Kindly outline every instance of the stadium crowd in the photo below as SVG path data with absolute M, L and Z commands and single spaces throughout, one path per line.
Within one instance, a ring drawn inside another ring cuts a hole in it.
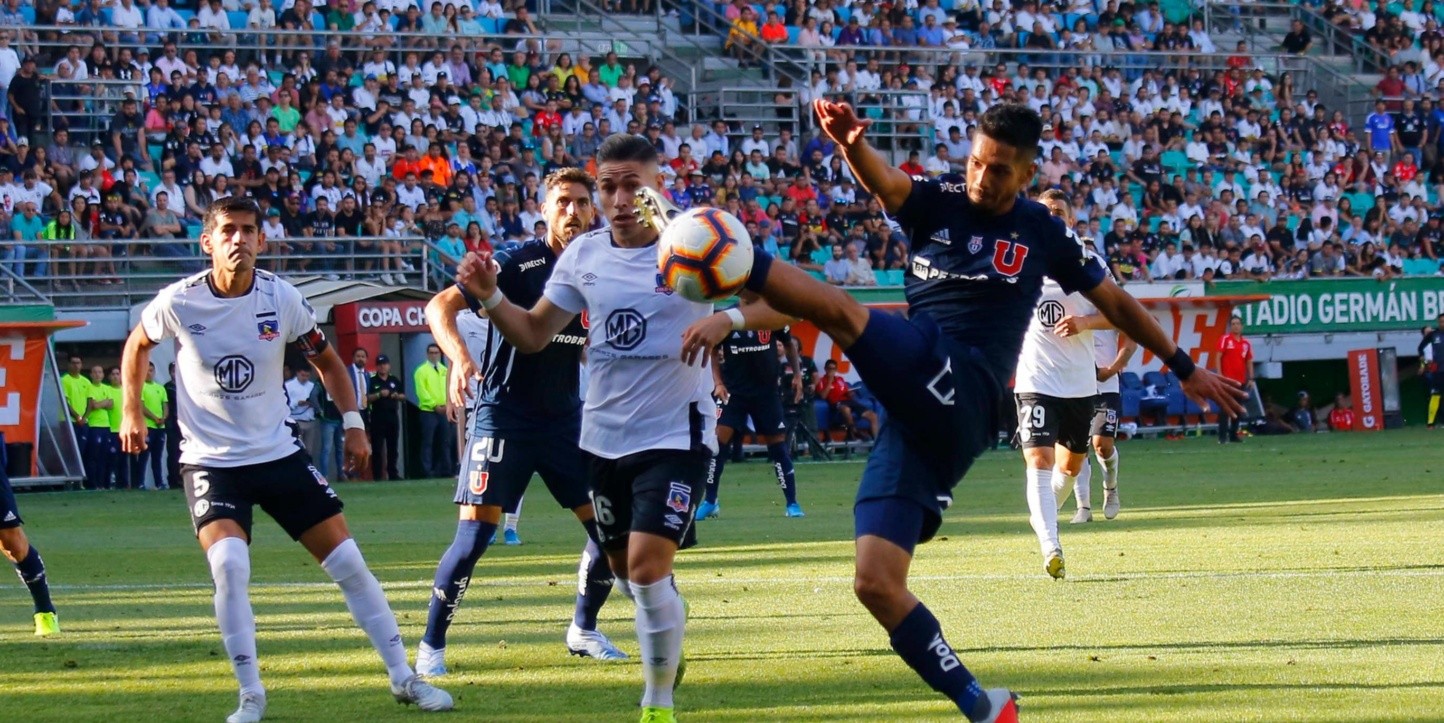
M 0 133 L 0 199 L 14 242 L 6 248 L 11 267 L 27 277 L 61 276 L 64 287 L 116 283 L 116 257 L 169 257 L 182 269 L 200 268 L 192 240 L 207 202 L 236 193 L 253 194 L 264 207 L 273 270 L 405 282 L 430 265 L 440 281 L 466 250 L 504 246 L 543 234 L 540 180 L 558 167 L 589 167 L 600 140 L 617 131 L 643 135 L 663 153 L 670 194 L 678 205 L 714 204 L 738 215 L 761 245 L 836 284 L 899 283 L 908 253 L 904 236 L 852 179 L 830 141 L 785 121 L 754 125 L 685 117 L 717 112 L 687 107 L 661 69 L 633 59 L 566 53 L 559 35 L 545 35 L 525 5 L 467 1 L 334 3 L 206 0 L 198 10 L 161 0 L 49 5 L 32 9 L 9 0 L 0 9 L 0 85 L 5 87 Z M 935 175 L 961 171 L 981 110 L 1006 98 L 1030 104 L 1048 120 L 1037 189 L 1059 188 L 1072 195 L 1081 235 L 1094 237 L 1120 279 L 1259 279 L 1440 273 L 1444 116 L 1433 90 L 1444 77 L 1436 7 L 1415 2 L 1333 10 L 1358 20 L 1369 43 L 1398 46 L 1375 113 L 1359 128 L 1286 73 L 1270 78 L 1243 47 L 1210 62 L 1178 52 L 1219 53 L 1204 21 L 1186 2 L 1119 3 L 1114 0 L 858 3 L 807 0 L 765 8 L 736 1 L 716 7 L 731 21 L 724 44 L 743 63 L 760 62 L 763 44 L 795 49 L 812 67 L 809 84 L 778 83 L 783 102 L 841 95 L 902 133 L 895 148 L 909 173 Z M 1283 47 L 1309 53 L 1313 38 L 1297 24 Z M 267 35 L 269 29 L 345 33 Z M 1004 47 L 1038 51 L 1027 55 L 987 53 Z

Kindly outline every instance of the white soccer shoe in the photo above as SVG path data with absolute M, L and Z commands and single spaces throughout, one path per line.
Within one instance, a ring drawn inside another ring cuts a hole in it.
M 1119 495 L 1117 488 L 1104 490 L 1105 501 L 1104 508 L 1104 516 L 1106 520 L 1113 520 L 1120 513 L 1121 505 Z
M 226 723 L 258 723 L 263 720 L 267 704 L 265 695 L 260 693 L 241 693 L 238 709 L 226 718 Z
M 599 660 L 626 660 L 629 656 L 618 648 L 600 631 L 587 631 L 572 623 L 569 627 L 566 638 L 567 646 L 571 655 L 582 657 L 587 657 Z
M 450 711 L 453 707 L 453 701 L 451 696 L 446 692 L 429 684 L 417 675 L 413 674 L 399 686 L 393 683 L 391 689 L 392 694 L 398 702 L 406 705 L 415 704 L 424 712 Z
M 1055 472 L 1051 481 L 1051 485 L 1054 493 L 1057 509 L 1061 511 L 1072 493 L 1072 489 L 1063 476 Z
M 1055 549 L 1045 557 L 1045 570 L 1049 576 L 1056 580 L 1061 580 L 1065 578 L 1066 573 L 1063 555 L 1061 549 Z
M 1086 507 L 1079 507 L 1071 520 L 1070 524 L 1077 524 L 1088 523 L 1092 521 L 1092 516 L 1091 509 Z
M 417 674 L 425 678 L 432 678 L 444 676 L 448 673 L 445 663 L 445 648 L 439 649 L 432 649 L 423 642 L 418 647 L 415 670 Z

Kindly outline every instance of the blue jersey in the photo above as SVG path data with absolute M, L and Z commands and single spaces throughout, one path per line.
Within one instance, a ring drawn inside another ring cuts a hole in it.
M 936 179 L 914 176 L 910 193 L 895 218 L 909 231 L 911 256 L 905 292 L 911 311 L 930 314 L 942 333 L 981 352 L 997 384 L 1005 384 L 1014 373 L 1023 339 L 1041 292 L 1044 275 L 1056 279 L 1066 293 L 1091 290 L 1104 280 L 1100 265 L 1086 263 L 1082 242 L 1041 204 L 1020 197 L 1008 213 L 993 217 L 973 210 L 961 175 L 946 174 Z
M 475 431 L 489 436 L 508 437 L 565 435 L 574 442 L 579 436 L 582 404 L 579 393 L 579 355 L 587 340 L 581 317 L 576 317 L 543 350 L 534 354 L 521 354 L 493 328 L 483 350 L 483 380 L 473 408 Z M 540 299 L 558 257 L 544 241 L 534 240 L 495 255 L 499 267 L 498 287 L 511 302 L 525 308 L 532 308 Z

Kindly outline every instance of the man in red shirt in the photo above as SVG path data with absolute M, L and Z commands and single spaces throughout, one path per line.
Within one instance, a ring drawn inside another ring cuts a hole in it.
M 1229 323 L 1229 332 L 1221 339 L 1217 353 L 1213 360 L 1216 372 L 1225 377 L 1238 383 L 1246 390 L 1253 385 L 1253 355 L 1251 343 L 1243 338 L 1243 323 L 1241 318 L 1233 317 Z M 1242 441 L 1238 435 L 1240 418 L 1220 414 L 1218 430 L 1220 444 Z
M 823 376 L 817 380 L 814 391 L 817 398 L 827 403 L 829 412 L 828 421 L 841 423 L 849 439 L 857 439 L 857 433 L 854 421 L 854 406 L 858 406 L 861 415 L 870 422 L 874 434 L 878 428 L 879 420 L 872 410 L 861 407 L 852 401 L 852 392 L 850 386 L 838 373 L 837 361 L 830 359 L 825 362 Z M 832 424 L 827 424 L 822 434 L 823 443 L 829 442 L 826 431 Z
M 1342 392 L 1336 395 L 1334 407 L 1328 415 L 1328 424 L 1333 431 L 1340 432 L 1352 431 L 1354 426 L 1354 416 L 1348 400 Z

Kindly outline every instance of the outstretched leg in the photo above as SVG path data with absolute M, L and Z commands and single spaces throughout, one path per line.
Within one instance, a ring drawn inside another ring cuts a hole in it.
M 907 580 L 914 545 L 922 529 L 925 510 L 909 500 L 897 498 L 863 500 L 855 506 L 856 548 L 855 595 L 888 633 L 893 649 L 930 687 L 949 698 L 970 721 L 1017 720 L 1003 717 L 1012 711 L 1014 705 L 1006 691 L 985 691 L 959 659 L 943 636 L 940 623 L 923 603 L 907 589 Z

